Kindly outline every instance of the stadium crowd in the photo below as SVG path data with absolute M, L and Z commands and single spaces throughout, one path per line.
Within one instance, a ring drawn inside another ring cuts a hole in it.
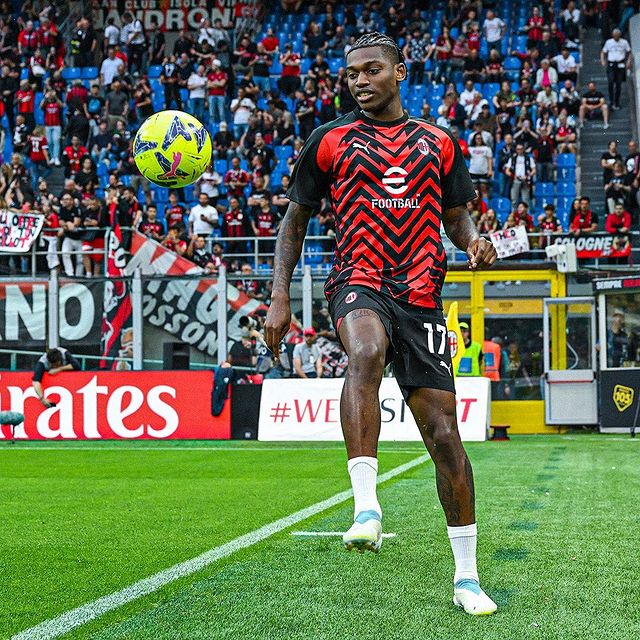
M 289 172 L 312 129 L 356 107 L 347 85 L 343 56 L 358 35 L 378 28 L 398 40 L 410 74 L 400 88 L 409 113 L 451 129 L 459 140 L 480 197 L 468 207 L 482 234 L 523 224 L 528 231 L 586 233 L 615 227 L 618 204 L 624 206 L 617 229 L 628 227 L 626 215 L 637 215 L 638 164 L 635 145 L 627 161 L 606 167 L 607 222 L 576 191 L 576 162 L 581 124 L 588 118 L 601 118 L 606 129 L 611 111 L 619 108 L 619 91 L 611 85 L 609 104 L 594 82 L 579 83 L 581 28 L 595 23 L 621 47 L 626 26 L 635 4 L 613 2 L 541 0 L 536 6 L 514 0 L 435 0 L 426 11 L 418 1 L 311 2 L 281 0 L 280 7 L 265 12 L 262 28 L 257 33 L 237 31 L 218 20 L 204 19 L 193 33 L 182 29 L 174 40 L 168 37 L 153 17 L 147 26 L 128 10 L 98 29 L 102 8 L 88 9 L 66 36 L 58 32 L 56 3 L 35 1 L 16 3 L 0 2 L 0 83 L 3 161 L 0 173 L 0 207 L 43 214 L 50 255 L 59 250 L 66 275 L 100 274 L 105 227 L 135 228 L 211 272 L 222 262 L 239 275 L 244 268 L 269 271 L 270 258 L 253 259 L 245 238 L 259 237 L 258 254 L 269 254 L 286 208 Z M 214 150 L 211 165 L 195 186 L 172 192 L 149 183 L 139 174 L 132 153 L 133 135 L 144 118 L 164 108 L 186 109 L 202 120 L 211 130 Z M 310 222 L 309 235 L 331 237 L 334 233 L 333 213 L 326 207 Z M 331 240 L 309 243 L 309 262 L 324 270 L 331 259 Z M 26 270 L 25 264 L 0 256 L 0 270 Z M 50 190 L 48 176 L 64 171 L 64 186 Z M 43 256 L 38 268 L 48 268 Z

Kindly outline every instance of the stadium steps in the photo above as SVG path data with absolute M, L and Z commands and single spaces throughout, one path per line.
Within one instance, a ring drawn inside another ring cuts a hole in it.
M 580 156 L 579 161 L 581 184 L 581 194 L 590 197 L 593 211 L 599 214 L 601 221 L 605 216 L 605 200 L 600 163 L 600 156 L 605 151 L 610 140 L 617 140 L 619 151 L 624 158 L 627 152 L 626 145 L 633 135 L 631 115 L 632 103 L 630 93 L 630 80 L 623 84 L 621 100 L 622 109 L 618 111 L 610 111 L 610 128 L 604 131 L 602 120 L 586 121 L 580 133 Z M 584 29 L 581 76 L 583 88 L 586 88 L 586 82 L 593 79 L 597 84 L 598 89 L 608 98 L 606 71 L 600 64 L 599 58 L 602 42 L 599 30 L 594 28 Z

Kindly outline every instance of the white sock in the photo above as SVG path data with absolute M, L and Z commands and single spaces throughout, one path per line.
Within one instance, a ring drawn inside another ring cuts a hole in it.
M 348 460 L 348 470 L 351 480 L 354 496 L 354 519 L 361 511 L 373 510 L 382 516 L 382 511 L 377 498 L 376 487 L 378 467 L 378 458 L 365 456 L 359 456 Z
M 448 526 L 447 528 L 455 562 L 455 567 L 454 584 L 462 579 L 471 579 L 479 581 L 477 570 L 476 554 L 477 540 L 477 526 L 475 522 L 474 524 L 463 526 Z

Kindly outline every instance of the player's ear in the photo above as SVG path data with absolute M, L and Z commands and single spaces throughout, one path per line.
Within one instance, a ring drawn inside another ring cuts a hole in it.
M 405 80 L 407 76 L 407 69 L 405 63 L 401 62 L 395 65 L 395 73 L 397 82 L 401 82 Z

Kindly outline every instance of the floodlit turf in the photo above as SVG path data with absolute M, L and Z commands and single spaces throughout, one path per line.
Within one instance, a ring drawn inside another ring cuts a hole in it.
M 70 638 L 153 640 L 170 639 L 408 639 L 628 639 L 640 637 L 639 557 L 640 443 L 623 437 L 581 435 L 513 438 L 510 442 L 467 444 L 476 477 L 480 540 L 479 557 L 482 582 L 501 607 L 493 618 L 471 619 L 451 605 L 452 561 L 443 517 L 436 498 L 432 464 L 421 465 L 384 485 L 380 495 L 384 511 L 384 530 L 398 535 L 385 540 L 380 555 L 345 553 L 338 538 L 292 538 L 290 531 L 340 531 L 350 524 L 352 503 L 340 505 L 106 615 L 66 635 Z M 53 445 L 32 444 L 0 447 L 0 587 L 0 639 L 76 607 L 328 497 L 348 487 L 344 452 L 340 446 L 245 443 L 98 443 Z M 416 444 L 385 444 L 380 457 L 382 473 L 423 453 Z

